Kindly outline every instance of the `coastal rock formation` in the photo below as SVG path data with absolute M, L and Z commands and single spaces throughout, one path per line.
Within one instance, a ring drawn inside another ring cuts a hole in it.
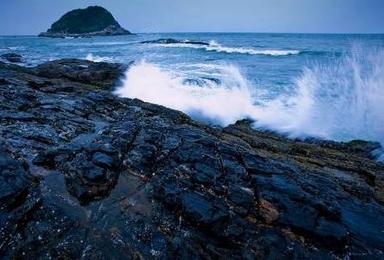
M 0 57 L 5 60 L 13 63 L 22 63 L 23 61 L 22 55 L 15 53 L 4 53 L 6 54 L 2 54 Z
M 135 99 L 120 99 L 111 93 L 126 69 L 126 65 L 93 62 L 73 59 L 48 62 L 32 69 L 0 62 L 0 255 L 5 258 L 82 258 L 86 259 L 141 258 L 204 258 L 285 259 L 384 258 L 384 165 L 370 158 L 371 151 L 380 147 L 379 144 L 361 141 L 346 143 L 310 140 L 306 141 L 291 140 L 273 133 L 251 129 L 249 120 L 240 121 L 225 128 L 213 128 L 194 121 L 183 113 Z
M 208 46 L 211 44 L 204 42 L 200 41 L 188 40 L 179 40 L 171 38 L 160 38 L 162 39 L 153 40 L 143 41 L 140 43 L 147 44 L 184 44 L 201 45 Z
M 73 10 L 67 13 L 54 23 L 48 31 L 40 34 L 39 36 L 46 37 L 79 37 L 100 36 L 123 35 L 131 34 L 129 31 L 122 28 L 119 24 L 114 18 L 110 12 L 103 8 L 98 6 L 91 6 L 84 9 L 79 9 Z

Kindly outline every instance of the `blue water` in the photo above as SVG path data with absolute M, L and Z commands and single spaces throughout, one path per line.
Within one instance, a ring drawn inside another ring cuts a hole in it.
M 251 118 L 255 120 L 254 127 L 271 129 L 295 137 L 313 136 L 326 139 L 341 140 L 363 139 L 384 142 L 384 35 L 338 35 L 316 34 L 253 34 L 219 33 L 178 33 L 176 34 L 141 34 L 129 36 L 64 39 L 39 38 L 31 36 L 21 37 L 0 37 L 0 54 L 13 51 L 24 55 L 28 66 L 60 58 L 78 58 L 110 62 L 135 63 L 126 74 L 125 78 L 115 93 L 124 97 L 134 97 L 184 111 L 196 119 L 219 125 L 226 125 L 243 118 Z M 211 45 L 194 45 L 186 43 L 174 44 L 141 44 L 146 40 L 155 40 L 161 38 L 202 41 Z

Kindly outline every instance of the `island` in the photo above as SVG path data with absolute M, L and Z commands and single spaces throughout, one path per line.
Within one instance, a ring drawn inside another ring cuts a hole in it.
M 110 12 L 104 8 L 99 6 L 91 6 L 84 9 L 76 9 L 69 12 L 62 16 L 59 20 L 52 24 L 51 28 L 47 31 L 39 34 L 40 37 L 64 38 L 67 37 L 81 37 L 102 36 L 125 35 L 129 35 L 133 33 L 121 27 Z

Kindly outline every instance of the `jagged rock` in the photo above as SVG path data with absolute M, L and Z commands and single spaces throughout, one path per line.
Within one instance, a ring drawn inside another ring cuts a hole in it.
M 73 10 L 69 12 L 62 16 L 59 20 L 52 24 L 51 28 L 46 32 L 40 34 L 39 36 L 46 37 L 62 38 L 63 37 L 82 37 L 99 36 L 122 35 L 127 35 L 131 34 L 129 31 L 122 28 L 109 11 L 99 6 L 91 6 L 84 9 L 79 9 Z
M 15 53 L 5 53 L 7 54 L 2 54 L 0 57 L 10 62 L 15 63 L 19 63 L 23 62 L 23 58 L 22 55 Z
M 362 142 L 342 143 L 314 140 L 291 140 L 270 132 L 254 130 L 249 120 L 240 121 L 225 128 L 213 128 L 194 121 L 183 113 L 137 100 L 118 98 L 111 93 L 127 66 L 119 64 L 97 63 L 78 60 L 59 60 L 28 68 L 0 62 L 0 133 L 8 148 L 0 148 L 0 196 L 3 207 L 0 211 L 0 255 L 6 258 L 123 258 L 272 258 L 308 258 L 327 259 L 357 257 L 382 258 L 384 249 L 383 217 L 384 211 L 384 165 L 373 160 L 370 156 L 371 149 L 377 149 L 377 144 Z

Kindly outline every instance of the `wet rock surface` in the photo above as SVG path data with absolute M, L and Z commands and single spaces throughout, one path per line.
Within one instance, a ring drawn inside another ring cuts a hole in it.
M 0 249 L 0 255 L 5 258 L 77 258 L 92 259 L 139 258 L 195 258 L 216 259 L 220 258 L 319 259 L 384 257 L 384 165 L 369 158 L 371 149 L 377 149 L 377 144 L 360 141 L 347 143 L 290 140 L 272 133 L 253 130 L 249 121 L 243 120 L 225 128 L 214 128 L 195 122 L 183 113 L 133 99 L 121 99 L 110 93 L 127 66 L 76 60 L 60 60 L 29 68 L 0 63 Z
M 15 53 L 4 53 L 6 54 L 2 54 L 0 57 L 5 60 L 13 63 L 21 63 L 23 62 L 23 58 L 22 55 Z

